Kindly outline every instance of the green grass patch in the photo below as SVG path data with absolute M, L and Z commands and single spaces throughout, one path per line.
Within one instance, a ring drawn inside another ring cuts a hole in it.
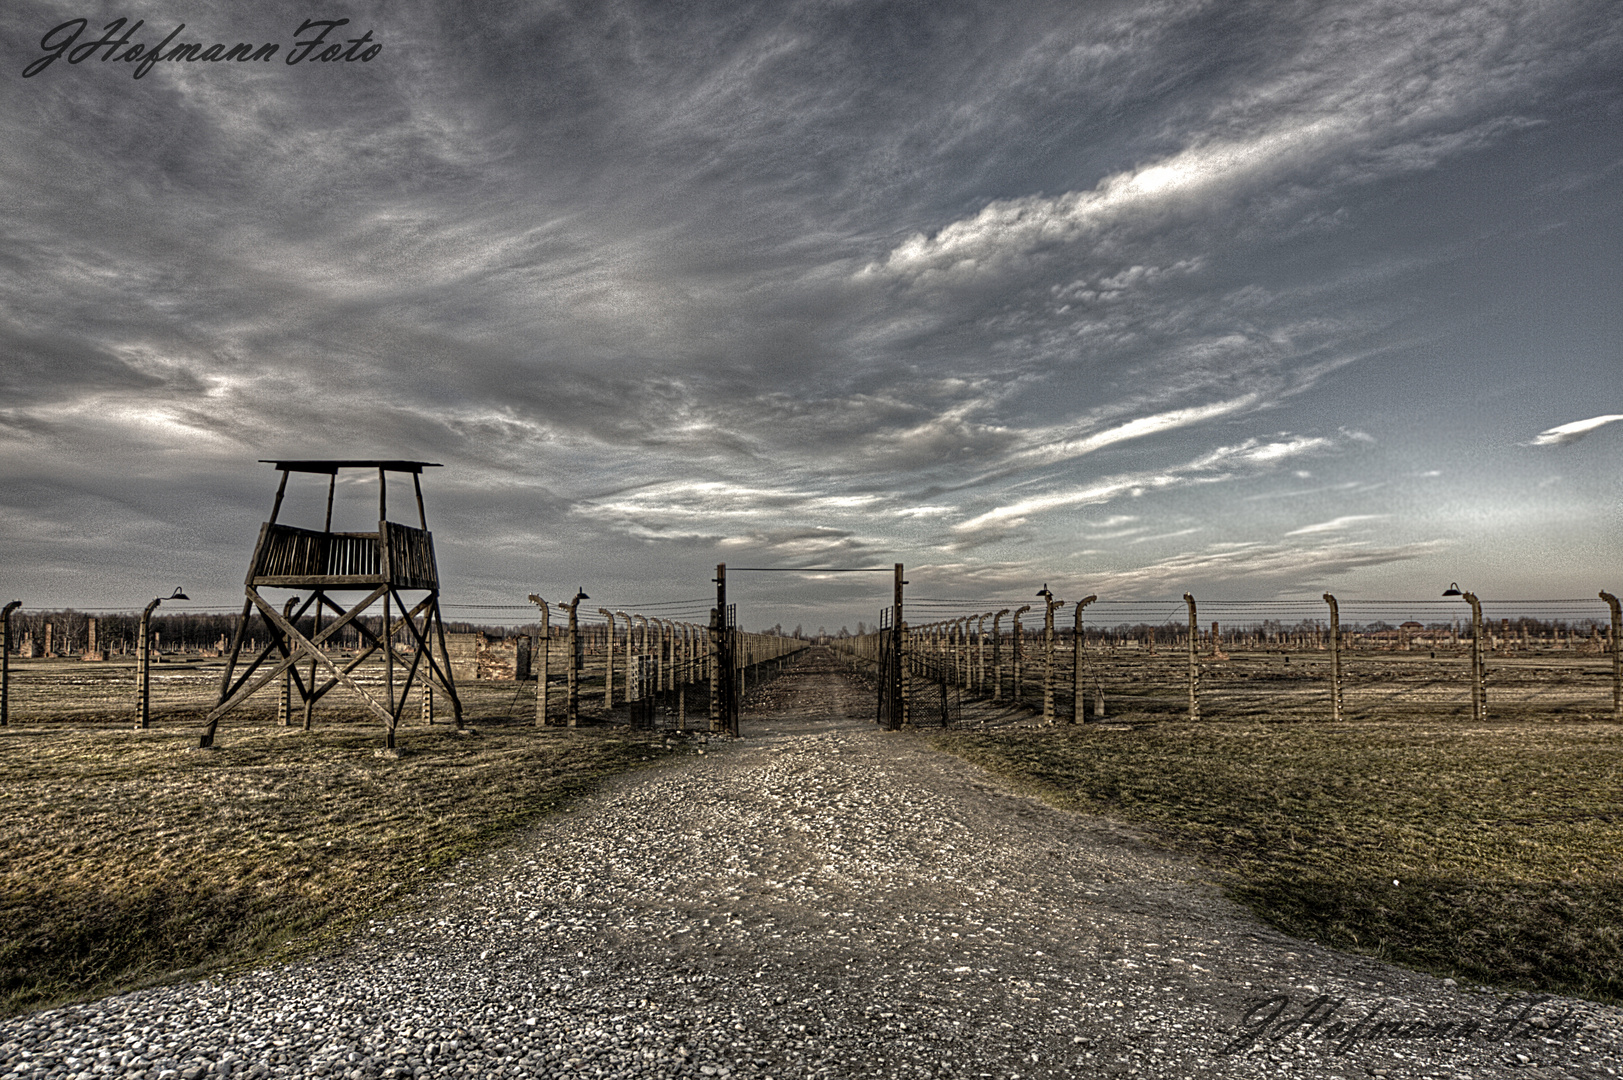
M 229 715 L 220 727 L 217 750 L 195 751 L 197 725 L 170 717 L 148 731 L 131 730 L 126 716 L 101 724 L 40 724 L 0 728 L 0 1009 L 8 1014 L 127 989 L 151 982 L 288 959 L 334 942 L 364 916 L 388 909 L 466 856 L 499 845 L 512 832 L 611 776 L 669 754 L 658 732 L 533 727 L 533 698 L 508 683 L 462 688 L 473 735 L 454 735 L 447 726 L 402 725 L 399 758 L 380 757 L 381 724 L 345 721 L 343 712 L 317 711 L 318 727 L 311 733 Z
M 1152 836 L 1215 867 L 1229 894 L 1287 933 L 1463 980 L 1623 1003 L 1623 728 L 1615 724 L 1518 722 L 1475 726 L 1387 721 L 1378 723 L 1263 724 L 1171 722 L 940 734 L 932 743 L 1002 775 L 1058 806 L 1142 824 Z

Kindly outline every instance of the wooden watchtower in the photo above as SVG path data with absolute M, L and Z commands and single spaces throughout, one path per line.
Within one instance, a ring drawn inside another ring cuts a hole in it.
M 340 684 L 350 689 L 385 723 L 387 748 L 394 748 L 396 728 L 418 678 L 441 689 L 452 706 L 456 727 L 462 727 L 462 710 L 454 685 L 438 603 L 439 585 L 432 536 L 427 529 L 420 483 L 421 470 L 435 463 L 392 460 L 305 460 L 270 462 L 282 473 L 269 521 L 262 525 L 245 583 L 246 598 L 220 684 L 218 703 L 206 718 L 199 746 L 211 747 L 219 719 L 261 689 L 285 676 L 302 702 L 306 728 L 315 702 Z M 334 490 L 339 469 L 376 469 L 380 483 L 377 532 L 331 532 Z M 326 520 L 321 532 L 277 523 L 290 472 L 329 475 Z M 387 520 L 387 474 L 410 473 L 416 498 L 420 529 Z M 339 668 L 322 647 L 346 629 L 354 629 L 363 646 Z M 368 689 L 354 678 L 355 670 L 379 652 L 383 654 L 384 686 Z M 252 659 L 243 658 L 243 648 L 256 615 L 264 621 L 269 639 Z M 267 588 L 305 593 L 279 606 L 263 594 Z M 381 600 L 381 633 L 360 618 Z M 333 593 L 364 593 L 347 607 L 333 599 Z M 313 631 L 308 637 L 297 625 L 313 609 Z M 419 594 L 411 604 L 402 593 Z

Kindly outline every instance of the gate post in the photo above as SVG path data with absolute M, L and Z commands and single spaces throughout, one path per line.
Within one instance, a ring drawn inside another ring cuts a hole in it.
M 893 606 L 890 626 L 892 659 L 891 670 L 894 676 L 894 685 L 886 688 L 889 699 L 889 720 L 891 730 L 899 729 L 904 721 L 905 698 L 904 685 L 906 680 L 903 624 L 904 608 L 904 565 L 899 562 L 894 564 L 893 577 Z
M 910 668 L 909 650 L 907 646 L 908 638 L 908 627 L 903 622 L 899 636 L 902 651 L 899 655 L 901 662 L 898 669 L 899 674 L 901 707 L 900 722 L 903 727 L 911 725 L 911 684 L 913 673 Z
M 1074 610 L 1073 651 L 1073 700 L 1070 718 L 1072 724 L 1085 723 L 1083 664 L 1083 612 L 1085 607 L 1097 599 L 1096 595 L 1090 595 L 1075 603 Z
M 712 612 L 710 643 L 711 671 L 710 728 L 712 733 L 720 733 L 731 729 L 731 703 L 734 693 L 734 674 L 728 661 L 729 645 L 726 623 L 726 563 L 718 563 L 716 569 L 717 603 Z
M 1199 692 L 1198 629 L 1196 603 L 1192 595 L 1186 592 L 1183 597 L 1188 607 L 1188 685 L 1189 719 L 1196 722 L 1200 719 Z
M 1616 596 L 1602 590 L 1599 594 L 1600 599 L 1608 604 L 1611 614 L 1611 649 L 1613 660 L 1614 720 L 1623 721 L 1623 641 L 1619 641 L 1623 634 L 1623 607 Z
M 11 636 L 10 623 L 11 613 L 22 604 L 19 599 L 6 604 L 0 611 L 0 726 L 7 726 L 9 722 L 9 653 L 11 649 Z
M 1328 592 L 1322 595 L 1329 606 L 1330 620 L 1331 677 L 1332 681 L 1331 696 L 1332 720 L 1338 722 L 1342 719 L 1343 702 L 1342 695 L 1342 672 L 1341 649 L 1338 602 L 1335 597 Z

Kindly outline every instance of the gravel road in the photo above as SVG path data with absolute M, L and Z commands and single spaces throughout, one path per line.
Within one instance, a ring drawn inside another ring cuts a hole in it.
M 134 1075 L 160 1080 L 234 1076 L 1177 1077 L 1614 1077 L 1623 1069 L 1623 1011 L 1569 999 L 1510 999 L 1285 938 L 1224 900 L 1194 865 L 1148 847 L 1127 827 L 1051 809 L 909 735 L 875 730 L 867 693 L 845 681 L 832 654 L 816 650 L 757 696 L 740 741 L 700 743 L 673 763 L 621 779 L 497 853 L 463 863 L 450 878 L 328 959 L 223 980 L 165 987 L 0 1022 L 0 1078 Z

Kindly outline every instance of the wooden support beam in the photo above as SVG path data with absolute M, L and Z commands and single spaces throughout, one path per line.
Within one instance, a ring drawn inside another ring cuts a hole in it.
M 269 523 L 274 524 L 277 520 L 284 495 L 288 477 L 288 470 L 282 469 L 280 476 L 280 481 L 274 499 Z

